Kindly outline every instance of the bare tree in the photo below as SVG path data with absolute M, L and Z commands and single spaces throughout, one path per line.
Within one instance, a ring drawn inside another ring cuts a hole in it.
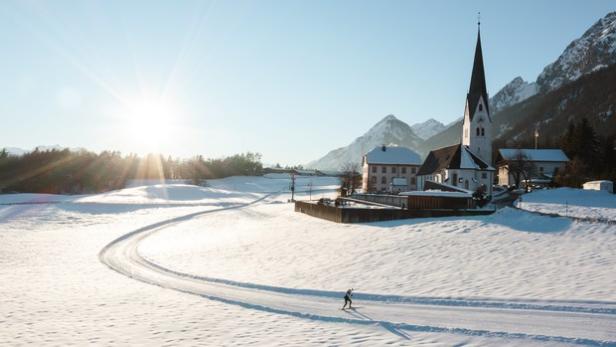
M 346 196 L 354 194 L 355 190 L 360 184 L 359 180 L 361 176 L 359 172 L 359 164 L 355 162 L 346 162 L 341 166 L 341 170 L 343 174 L 342 179 L 341 194 Z
M 522 150 L 518 149 L 515 154 L 514 157 L 508 160 L 508 169 L 509 173 L 513 177 L 516 188 L 519 188 L 522 179 L 526 182 L 527 189 L 528 187 L 533 175 L 535 174 L 536 169 L 534 164 L 526 155 Z

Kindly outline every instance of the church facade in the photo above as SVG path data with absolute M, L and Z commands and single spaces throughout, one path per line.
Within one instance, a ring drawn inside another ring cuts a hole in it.
M 489 106 L 483 61 L 480 31 L 478 31 L 476 47 L 470 85 L 466 100 L 461 138 L 460 143 L 455 145 L 433 150 L 429 153 L 418 172 L 418 189 L 423 191 L 426 180 L 474 191 L 482 187 L 488 195 L 492 195 L 492 188 L 495 170 L 491 165 L 492 159 L 492 121 Z

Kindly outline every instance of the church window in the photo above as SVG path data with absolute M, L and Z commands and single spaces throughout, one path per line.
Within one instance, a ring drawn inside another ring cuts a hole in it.
M 481 128 L 481 136 L 485 136 L 485 129 L 483 128 Z
M 480 102 L 479 107 L 479 111 L 482 111 L 483 110 L 483 106 Z
M 476 136 L 480 136 L 480 129 L 478 126 L 476 129 Z

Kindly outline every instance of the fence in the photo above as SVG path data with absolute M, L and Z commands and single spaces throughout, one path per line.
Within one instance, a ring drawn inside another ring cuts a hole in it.
M 485 215 L 495 212 L 491 210 L 467 210 L 445 209 L 421 210 L 416 210 L 377 208 L 350 208 L 338 207 L 327 205 L 321 205 L 314 203 L 302 201 L 295 201 L 295 211 L 303 213 L 323 219 L 339 223 L 358 223 L 384 221 L 402 219 L 456 216 Z

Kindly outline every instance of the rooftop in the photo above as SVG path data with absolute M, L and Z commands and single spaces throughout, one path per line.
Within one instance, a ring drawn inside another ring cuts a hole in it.
M 368 164 L 389 164 L 412 165 L 421 165 L 421 158 L 417 153 L 406 147 L 390 146 L 379 146 L 376 147 L 366 154 L 366 160 Z
M 504 148 L 506 149 L 499 149 L 499 153 L 501 158 L 505 160 L 514 160 L 521 153 L 527 160 L 534 161 L 542 161 L 561 162 L 565 162 L 570 160 L 561 149 L 510 149 Z

